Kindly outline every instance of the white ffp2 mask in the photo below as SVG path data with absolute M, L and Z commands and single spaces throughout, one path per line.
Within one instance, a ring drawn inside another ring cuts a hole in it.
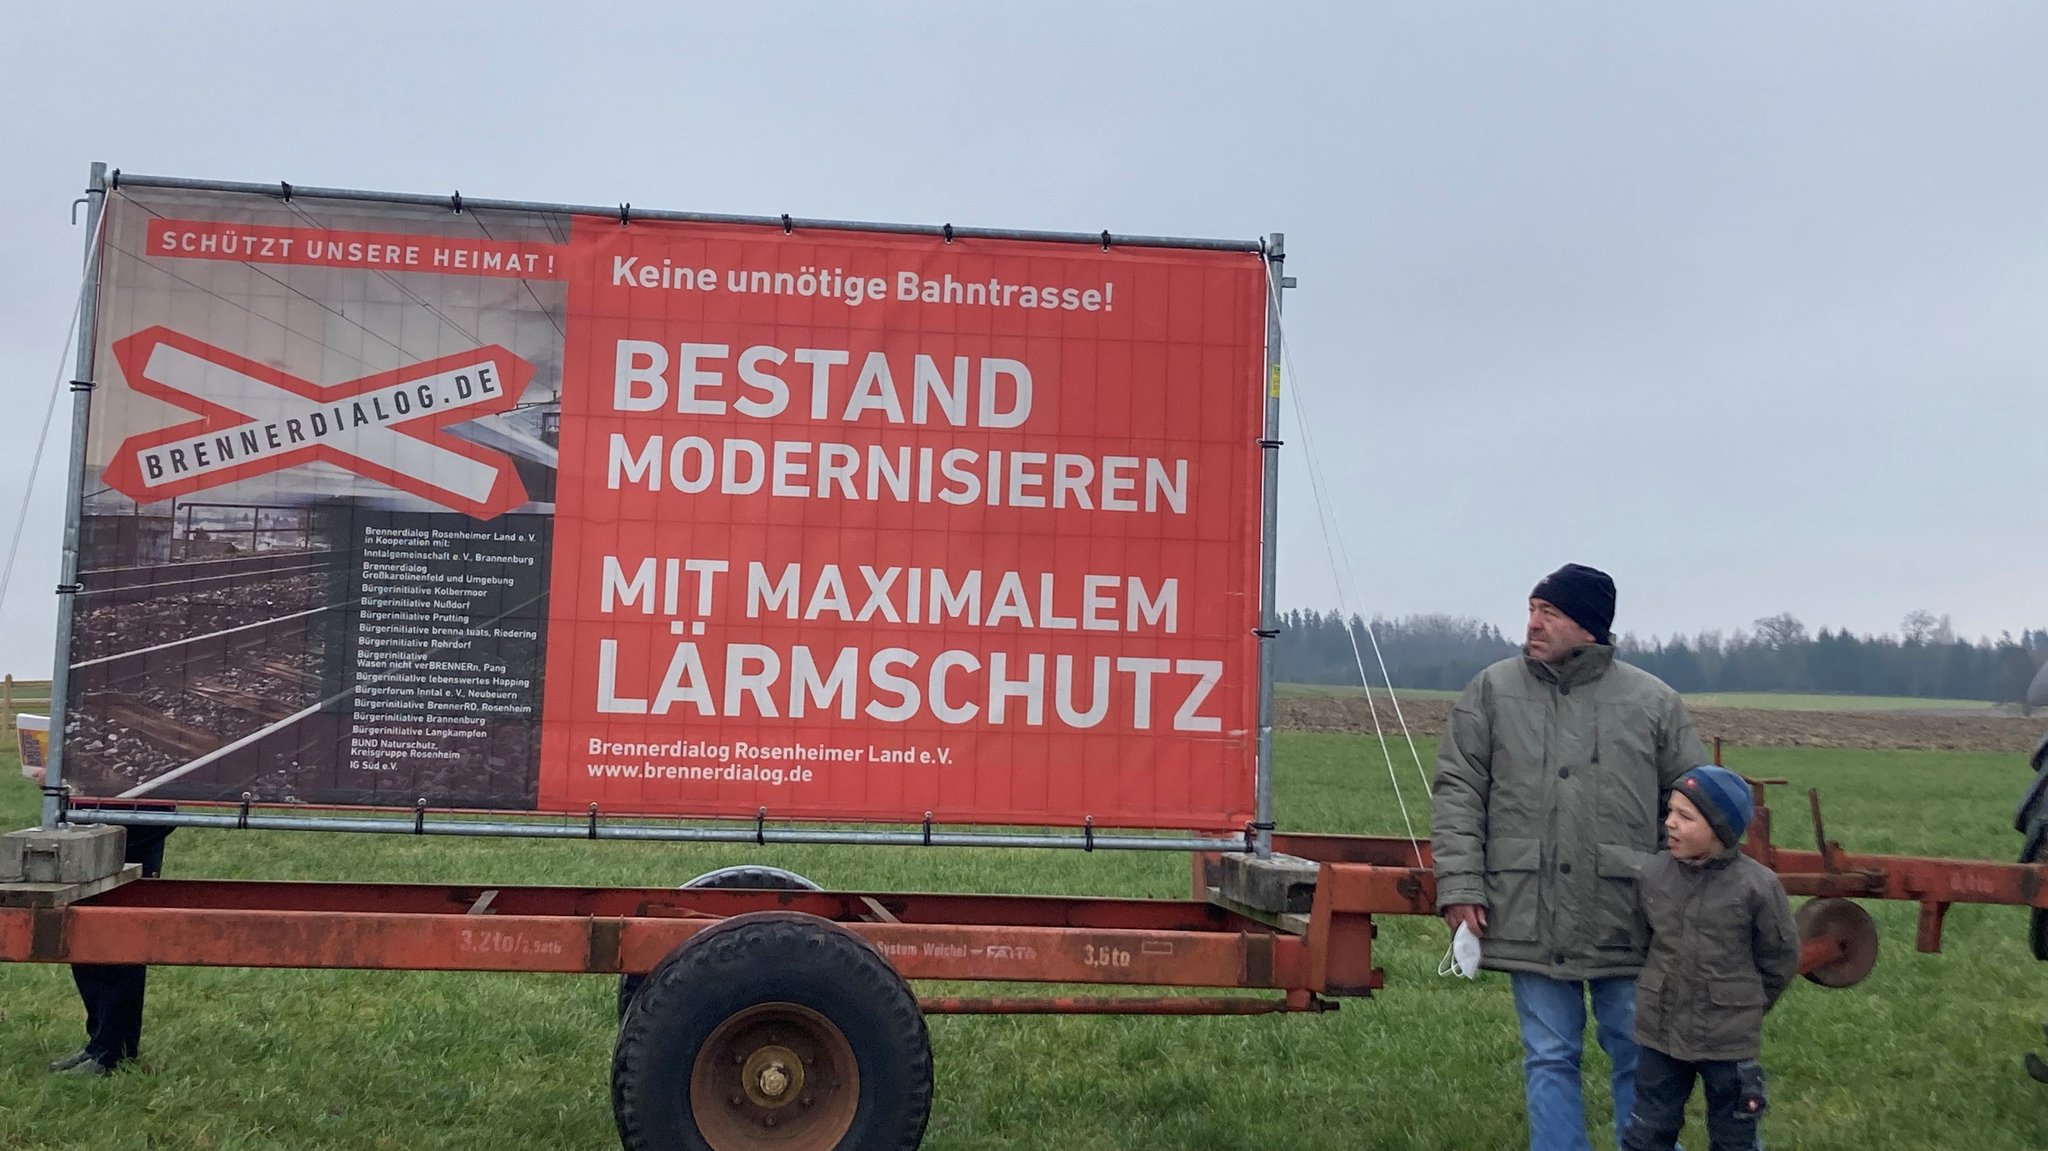
M 1476 979 L 1479 973 L 1482 954 L 1480 938 L 1462 921 L 1456 929 L 1452 942 L 1439 966 L 1439 976 L 1462 976 L 1469 979 Z

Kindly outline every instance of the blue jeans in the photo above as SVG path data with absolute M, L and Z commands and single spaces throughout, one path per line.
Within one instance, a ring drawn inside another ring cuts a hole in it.
M 1589 987 L 1599 1044 L 1611 1059 L 1615 1131 L 1618 1144 L 1632 1108 L 1638 1048 L 1633 1039 L 1636 984 L 1631 977 L 1568 982 L 1520 972 L 1512 973 L 1512 988 L 1525 1052 L 1524 1078 L 1531 1151 L 1590 1151 L 1581 1085 L 1587 991 Z

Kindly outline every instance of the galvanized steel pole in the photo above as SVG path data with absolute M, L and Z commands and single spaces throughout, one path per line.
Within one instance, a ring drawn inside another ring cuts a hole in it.
M 1264 425 L 1260 444 L 1263 459 L 1261 524 L 1258 718 L 1254 851 L 1258 858 L 1269 858 L 1272 851 L 1273 813 L 1273 736 L 1275 724 L 1275 643 L 1278 633 L 1276 584 L 1281 362 L 1281 293 L 1284 286 L 1284 233 L 1274 232 L 1268 238 L 1266 254 L 1268 287 Z
M 422 813 L 411 817 L 320 817 L 260 813 L 212 814 L 189 811 L 130 810 L 97 807 L 77 813 L 80 822 L 145 827 L 206 827 L 238 830 L 367 833 L 401 835 L 749 844 L 823 844 L 916 847 L 1049 848 L 1087 851 L 1243 852 L 1242 838 L 1095 833 L 1072 834 L 861 830 L 831 827 L 701 826 L 688 825 L 584 822 L 548 822 L 478 819 L 427 819 Z
M 59 796 L 62 782 L 74 599 L 76 595 L 88 426 L 95 356 L 100 252 L 99 233 L 106 189 L 106 164 L 95 162 L 91 167 L 88 189 L 87 238 L 72 390 L 71 448 L 67 468 L 67 495 L 59 579 L 55 643 L 51 685 L 49 749 L 46 761 L 41 826 L 46 829 L 57 827 L 61 806 Z

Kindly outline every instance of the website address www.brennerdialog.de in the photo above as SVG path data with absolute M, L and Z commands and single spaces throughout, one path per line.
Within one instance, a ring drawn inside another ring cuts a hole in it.
M 693 765 L 642 762 L 638 763 L 590 763 L 585 766 L 588 778 L 655 781 L 765 783 L 776 785 L 812 782 L 816 777 L 814 772 L 804 767 L 769 767 L 754 765 Z

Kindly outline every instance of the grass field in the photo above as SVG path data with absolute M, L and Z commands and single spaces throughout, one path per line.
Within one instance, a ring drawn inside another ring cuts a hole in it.
M 1687 694 L 1684 699 L 1693 706 L 1779 710 L 1853 712 L 1924 711 L 1992 711 L 1998 706 L 1988 701 L 1809 693 L 1748 692 L 1705 692 Z M 1282 697 L 1305 698 L 1359 697 L 1364 690 L 1356 685 L 1278 684 L 1275 693 Z M 1431 700 L 1455 699 L 1460 693 L 1452 690 L 1399 688 L 1396 692 L 1400 699 Z M 1375 686 L 1373 695 L 1382 697 L 1385 689 Z
M 0 969 L 0 1148 L 615 1148 L 607 1091 L 612 986 L 604 977 L 156 968 L 151 974 L 149 1020 L 140 1068 L 101 1082 L 48 1076 L 44 1062 L 79 1045 L 79 1008 L 65 968 L 24 965 Z M 1474 985 L 1434 975 L 1446 938 L 1433 920 L 1385 920 L 1377 949 L 1389 988 L 1334 1015 L 1243 1019 L 934 1018 L 938 1088 L 929 1149 L 1162 1149 L 1503 1148 L 1523 1145 L 1517 1045 L 1505 978 L 1489 974 Z M 2021 910 L 1957 906 L 1949 916 L 1946 955 L 1913 953 L 1914 907 L 1872 904 L 1886 941 L 1878 971 L 1861 988 L 1830 992 L 1800 981 L 1768 1022 L 1766 1052 L 1775 1098 L 1765 1137 L 1774 1147 L 2038 1149 L 2048 1128 L 2048 1090 L 2022 1076 L 2017 1062 L 2048 1010 L 2048 970 L 2026 953 Z M 1184 897 L 1188 878 L 1180 858 L 1074 853 L 831 848 L 781 849 L 535 842 L 473 842 L 184 830 L 170 840 L 166 870 L 175 876 L 578 884 L 669 884 L 727 862 L 772 861 L 839 888 L 1008 891 Z M 2018 845 L 2007 821 L 2025 776 L 2009 756 L 1797 750 L 1733 753 L 1734 766 L 1795 783 L 1779 803 L 1781 835 L 1800 840 L 1805 786 L 1822 788 L 1831 835 L 1854 849 L 2008 859 Z M 1383 765 L 1360 737 L 1284 733 L 1279 740 L 1278 818 L 1286 828 L 1399 834 L 1403 825 Z M 0 750 L 0 822 L 31 824 L 37 799 Z M 1603 1057 L 1588 1055 L 1590 1109 L 1604 1108 Z M 1425 815 L 1412 762 L 1401 783 L 1419 822 Z M 1706 1146 L 1696 1121 L 1686 1144 Z

